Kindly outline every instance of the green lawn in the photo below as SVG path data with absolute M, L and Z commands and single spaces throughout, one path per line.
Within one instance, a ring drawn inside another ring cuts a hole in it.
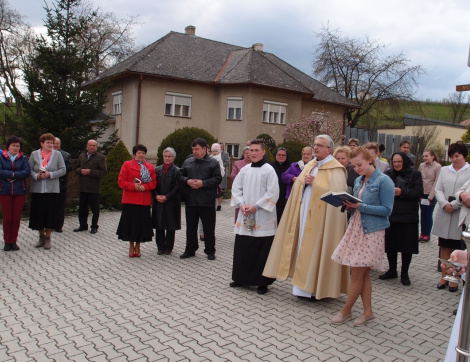
M 414 115 L 426 118 L 448 122 L 451 122 L 452 116 L 452 112 L 451 107 L 447 105 L 442 103 L 426 102 L 420 102 L 418 106 L 407 104 L 402 104 L 398 117 L 391 121 L 389 120 L 385 120 L 381 123 L 385 125 L 392 126 L 397 126 L 402 124 L 405 113 L 406 114 Z M 467 109 L 464 115 L 463 120 L 470 118 L 470 109 Z M 361 125 L 359 121 L 359 126 Z

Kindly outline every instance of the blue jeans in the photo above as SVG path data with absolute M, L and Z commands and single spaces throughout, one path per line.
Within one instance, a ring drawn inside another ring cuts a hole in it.
M 434 203 L 430 205 L 420 205 L 421 213 L 421 234 L 424 235 L 430 235 L 433 224 L 433 212 L 436 204 Z M 425 197 L 424 195 L 423 198 Z

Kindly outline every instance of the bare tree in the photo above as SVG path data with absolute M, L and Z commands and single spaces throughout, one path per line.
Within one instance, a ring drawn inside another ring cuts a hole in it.
M 21 115 L 21 108 L 19 99 L 21 84 L 21 80 L 24 68 L 31 64 L 31 58 L 33 53 L 35 35 L 31 28 L 24 20 L 23 16 L 10 7 L 8 0 L 0 0 L 0 66 L 1 90 L 6 101 L 12 96 L 16 101 L 16 113 Z
M 439 142 L 439 137 L 440 131 L 436 125 L 432 126 L 428 125 L 423 125 L 419 126 L 413 126 L 410 137 L 413 141 L 411 145 L 411 153 L 417 156 L 416 162 L 418 163 L 421 158 L 423 152 L 428 149 L 434 150 L 438 154 L 442 153 L 441 150 L 443 147 Z
M 110 12 L 103 13 L 100 9 L 93 9 L 93 5 L 90 1 L 82 3 L 81 12 L 82 17 L 86 17 L 94 13 L 93 20 L 89 26 L 87 31 L 82 34 L 83 47 L 92 49 L 94 56 L 94 67 L 92 76 L 94 77 L 98 75 L 103 71 L 110 68 L 136 52 L 138 47 L 132 34 L 132 30 L 137 24 L 137 17 L 133 16 L 123 19 L 117 17 L 114 13 Z
M 376 40 L 372 40 L 367 37 L 365 40 L 343 37 L 339 30 L 331 30 L 327 25 L 317 36 L 321 40 L 316 52 L 316 57 L 313 63 L 314 73 L 320 81 L 359 105 L 361 109 L 348 113 L 347 118 L 351 127 L 355 126 L 363 116 L 367 115 L 379 104 L 383 104 L 392 109 L 398 108 L 400 101 L 414 101 L 415 88 L 418 84 L 418 77 L 425 72 L 421 66 L 412 66 L 402 53 L 395 55 L 384 55 L 385 45 Z
M 466 111 L 470 108 L 470 96 L 462 94 L 464 92 L 455 92 L 453 93 L 449 93 L 449 97 L 442 100 L 444 103 L 449 105 L 451 112 L 451 118 L 453 124 L 462 122 Z

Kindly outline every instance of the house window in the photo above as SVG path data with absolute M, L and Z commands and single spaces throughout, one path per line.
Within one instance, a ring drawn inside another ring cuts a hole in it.
M 263 108 L 263 115 L 262 122 L 267 123 L 282 124 L 286 124 L 286 118 L 287 104 L 283 103 L 268 101 L 264 101 Z
M 181 94 L 166 92 L 165 101 L 165 115 L 171 116 L 186 117 L 191 117 L 191 104 L 192 96 L 190 95 Z
M 241 120 L 242 118 L 242 109 L 243 99 L 240 97 L 228 97 L 227 118 L 229 120 Z
M 235 158 L 239 158 L 239 144 L 225 144 L 225 148 L 229 155 Z
M 121 114 L 122 112 L 122 92 L 115 92 L 117 93 L 112 93 L 113 99 L 113 113 L 114 115 Z

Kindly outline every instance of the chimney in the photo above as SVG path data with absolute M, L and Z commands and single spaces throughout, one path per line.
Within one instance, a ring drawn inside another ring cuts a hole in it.
M 264 48 L 264 45 L 261 43 L 256 43 L 252 45 L 252 48 L 256 51 L 260 51 L 262 52 Z
M 185 34 L 190 35 L 195 35 L 196 27 L 191 25 L 188 25 L 185 29 Z

